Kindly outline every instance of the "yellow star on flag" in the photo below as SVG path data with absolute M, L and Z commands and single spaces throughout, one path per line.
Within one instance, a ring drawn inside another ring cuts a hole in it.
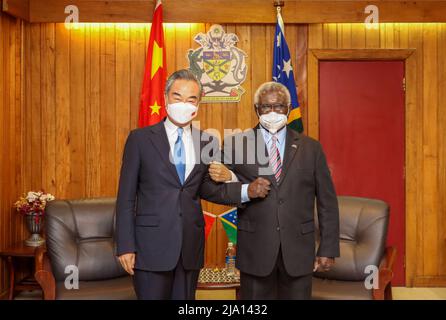
M 159 115 L 160 115 L 159 111 L 161 107 L 161 105 L 160 107 L 157 103 L 157 101 L 155 101 L 154 105 L 150 106 L 150 107 L 152 110 L 151 115 L 155 114 L 155 113 Z
M 151 80 L 155 74 L 160 67 L 163 67 L 163 49 L 162 47 L 160 48 L 156 41 L 154 41 L 152 55 L 151 77 Z

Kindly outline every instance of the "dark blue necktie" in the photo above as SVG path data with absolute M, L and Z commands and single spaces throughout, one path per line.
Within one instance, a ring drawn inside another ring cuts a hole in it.
M 178 136 L 174 146 L 174 161 L 175 165 L 181 184 L 184 184 L 185 176 L 185 170 L 186 170 L 185 166 L 186 158 L 185 151 L 185 147 L 182 139 L 183 129 L 182 127 L 178 128 Z

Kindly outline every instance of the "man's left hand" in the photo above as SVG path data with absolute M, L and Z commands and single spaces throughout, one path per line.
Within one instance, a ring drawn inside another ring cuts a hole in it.
M 209 166 L 209 173 L 212 180 L 216 182 L 225 182 L 230 181 L 232 180 L 232 176 L 230 171 L 226 166 L 221 163 L 216 162 L 212 162 Z
M 313 272 L 324 272 L 329 271 L 334 264 L 335 263 L 335 259 L 334 258 L 324 257 L 316 257 L 314 264 L 314 267 Z

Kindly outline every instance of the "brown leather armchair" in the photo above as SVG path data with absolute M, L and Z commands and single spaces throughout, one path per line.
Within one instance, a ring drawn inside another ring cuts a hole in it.
M 387 230 L 389 219 L 389 207 L 385 202 L 378 200 L 345 196 L 338 196 L 340 216 L 340 257 L 336 259 L 334 267 L 328 272 L 314 273 L 313 280 L 313 299 L 328 299 L 367 300 L 372 299 L 377 300 L 392 299 L 391 286 L 391 281 L 393 277 L 392 267 L 395 259 L 396 251 L 393 247 L 386 247 Z M 371 265 L 378 267 L 379 289 L 366 289 L 364 282 L 369 273 L 365 273 L 365 267 Z
M 46 241 L 46 247 L 39 248 L 36 257 L 36 267 L 35 278 L 41 286 L 46 300 L 59 299 L 136 299 L 132 283 L 132 278 L 124 271 L 116 257 L 113 237 L 114 231 L 115 209 L 115 198 L 98 198 L 96 199 L 70 200 L 57 200 L 50 203 L 47 208 L 45 217 Z M 71 265 L 77 266 L 79 273 L 79 289 L 66 289 L 64 280 L 73 272 L 64 268 Z

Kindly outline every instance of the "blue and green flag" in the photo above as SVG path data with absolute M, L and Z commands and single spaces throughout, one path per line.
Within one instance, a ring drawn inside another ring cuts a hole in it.
M 278 12 L 276 28 L 274 40 L 273 63 L 272 73 L 273 77 L 273 81 L 278 82 L 286 86 L 290 93 L 291 97 L 291 109 L 288 121 L 288 127 L 292 128 L 300 133 L 303 132 L 303 125 L 300 106 L 299 105 L 296 87 L 290 53 L 285 37 L 284 30 L 285 32 L 284 24 L 279 10 Z
M 233 208 L 219 215 L 220 220 L 223 226 L 228 237 L 229 241 L 235 244 L 237 243 L 237 208 Z

